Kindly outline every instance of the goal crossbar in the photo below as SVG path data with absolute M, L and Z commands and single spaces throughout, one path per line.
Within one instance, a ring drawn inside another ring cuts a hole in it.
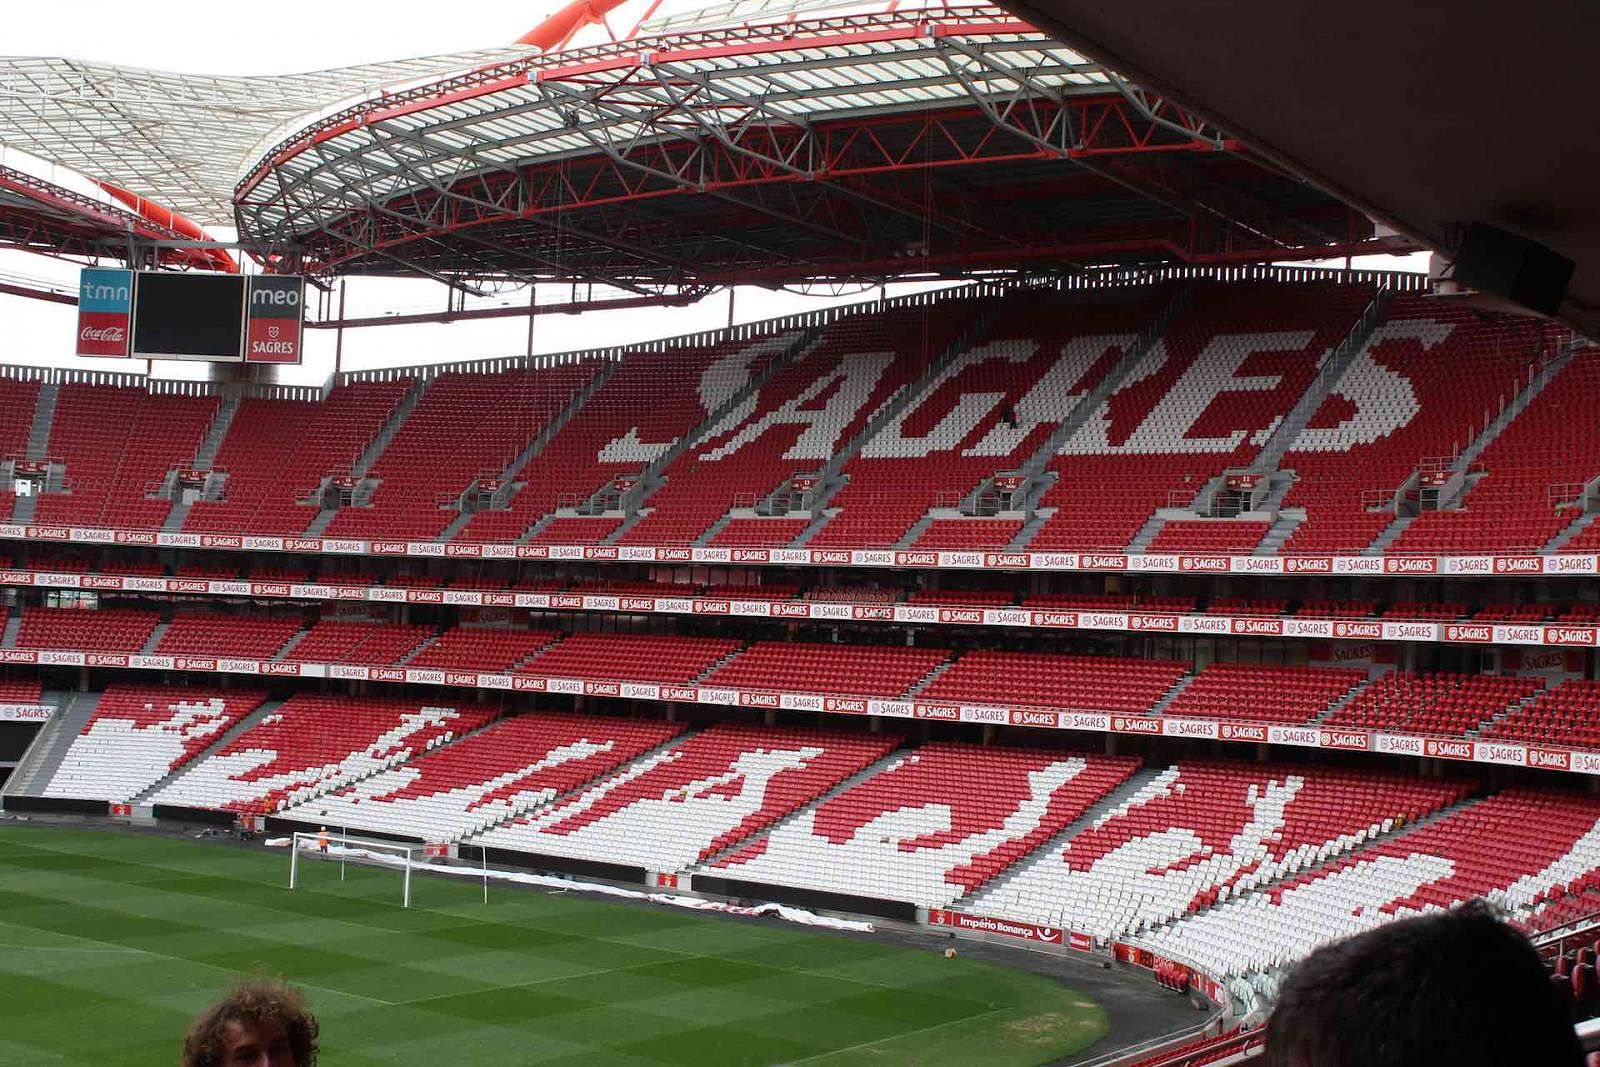
M 427 860 L 427 845 L 370 839 L 338 833 L 297 831 L 292 835 L 290 853 L 289 889 L 296 889 L 299 878 L 299 863 L 302 852 L 312 859 L 340 860 L 342 877 L 345 862 L 373 864 L 403 871 L 403 906 L 410 908 L 412 873 L 418 859 Z

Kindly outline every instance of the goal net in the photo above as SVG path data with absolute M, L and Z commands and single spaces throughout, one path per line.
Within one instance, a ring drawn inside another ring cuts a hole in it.
M 428 846 L 364 838 L 338 833 L 295 832 L 292 836 L 290 854 L 289 890 L 296 889 L 302 879 L 301 863 L 334 862 L 339 864 L 341 881 L 347 864 L 391 869 L 402 875 L 402 898 L 404 907 L 410 907 L 413 867 L 427 862 Z

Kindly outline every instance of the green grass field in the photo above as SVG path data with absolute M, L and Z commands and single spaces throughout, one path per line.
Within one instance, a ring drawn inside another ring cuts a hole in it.
M 962 959 L 774 924 L 740 922 L 584 897 L 493 888 L 486 909 L 478 885 L 431 877 L 417 879 L 412 910 L 401 909 L 398 873 L 353 867 L 341 885 L 336 863 L 310 862 L 300 890 L 284 889 L 288 855 L 142 834 L 7 825 L 0 837 L 0 1063 L 34 1067 L 174 1064 L 185 1024 L 233 978 L 254 972 L 284 976 L 305 988 L 323 1024 L 323 1063 L 335 1067 L 389 1064 L 1037 1064 L 1068 1056 L 1106 1033 L 1105 1013 L 1086 998 L 1050 979 Z

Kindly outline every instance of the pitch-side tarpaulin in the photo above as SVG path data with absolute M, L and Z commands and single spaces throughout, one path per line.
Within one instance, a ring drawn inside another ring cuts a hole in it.
M 643 891 L 574 879 L 492 868 L 423 864 L 413 864 L 413 869 L 470 879 L 483 879 L 553 889 L 591 893 L 618 898 L 643 901 L 691 910 L 747 916 L 773 915 L 792 923 L 845 931 L 871 933 L 876 928 L 869 922 L 823 916 L 807 910 L 774 903 L 746 906 L 676 894 Z M 363 860 L 401 869 L 406 865 L 403 858 L 370 850 L 331 844 L 321 856 Z M 269 838 L 264 843 L 270 847 L 289 848 L 292 838 Z

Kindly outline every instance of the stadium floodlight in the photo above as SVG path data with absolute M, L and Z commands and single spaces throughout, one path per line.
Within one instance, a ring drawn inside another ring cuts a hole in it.
M 291 842 L 288 889 L 295 890 L 299 880 L 299 860 L 302 852 L 312 859 L 338 859 L 341 863 L 352 862 L 403 870 L 403 907 L 410 908 L 413 867 L 420 861 L 426 862 L 428 846 L 321 832 L 294 832 Z

